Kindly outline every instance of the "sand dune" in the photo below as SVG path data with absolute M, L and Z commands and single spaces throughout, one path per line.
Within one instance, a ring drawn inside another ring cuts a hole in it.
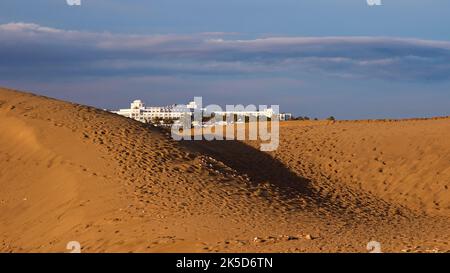
M 450 196 L 448 188 L 450 179 L 450 162 L 449 119 L 372 122 L 287 122 L 282 124 L 280 148 L 272 153 L 261 152 L 257 142 L 220 141 L 175 142 L 165 132 L 128 119 L 93 108 L 6 89 L 0 89 L 0 252 L 65 252 L 68 241 L 79 241 L 83 252 L 294 252 L 325 252 L 344 251 L 367 252 L 366 244 L 373 240 L 380 242 L 384 251 L 450 252 Z
M 439 119 L 394 121 L 387 122 L 379 121 L 343 122 L 311 127 L 293 123 L 286 123 L 282 134 L 284 144 L 276 155 L 287 165 L 296 170 L 302 175 L 312 178 L 319 174 L 331 177 L 335 181 L 349 187 L 371 193 L 389 202 L 393 202 L 417 211 L 435 215 L 450 215 L 450 191 L 448 190 L 450 174 L 450 120 L 446 118 Z M 313 164 L 315 172 L 308 172 L 304 164 L 297 164 L 299 160 Z

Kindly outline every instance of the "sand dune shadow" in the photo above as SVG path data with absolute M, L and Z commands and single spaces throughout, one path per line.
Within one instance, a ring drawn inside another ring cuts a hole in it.
M 250 178 L 250 183 L 254 186 L 268 186 L 274 188 L 282 196 L 285 201 L 292 202 L 298 201 L 299 198 L 308 200 L 314 203 L 324 205 L 324 201 L 317 193 L 311 185 L 311 181 L 296 174 L 281 162 L 267 153 L 246 144 L 240 141 L 233 140 L 219 141 L 216 140 L 212 141 L 200 140 L 202 141 L 181 141 L 180 145 L 184 146 L 216 159 L 222 162 L 239 173 L 244 174 Z

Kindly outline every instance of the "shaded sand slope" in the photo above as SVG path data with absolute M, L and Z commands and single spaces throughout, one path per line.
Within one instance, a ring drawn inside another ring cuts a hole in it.
M 84 252 L 244 251 L 366 251 L 366 243 L 371 240 L 381 241 L 384 251 L 449 251 L 448 213 L 445 206 L 449 196 L 436 191 L 434 197 L 418 202 L 416 196 L 421 192 L 415 186 L 405 185 L 411 194 L 404 201 L 393 186 L 378 185 L 381 181 L 370 178 L 363 167 L 370 154 L 361 153 L 354 162 L 362 169 L 354 168 L 347 174 L 328 170 L 321 159 L 339 150 L 330 148 L 334 136 L 327 129 L 335 126 L 305 126 L 293 123 L 282 127 L 282 142 L 279 150 L 271 154 L 263 153 L 253 147 L 257 143 L 225 142 L 174 142 L 166 133 L 128 119 L 93 108 L 0 88 L 0 252 L 24 252 L 37 251 L 65 252 L 68 241 L 79 241 Z M 427 194 L 448 182 L 433 182 Z M 402 185 L 415 180 L 404 173 Z M 309 148 L 319 148 L 318 153 L 308 152 Z M 418 173 L 418 177 L 431 178 L 425 173 Z M 443 179 L 447 173 L 439 168 Z M 352 174 L 357 182 L 346 178 Z M 366 163 L 372 172 L 373 166 Z

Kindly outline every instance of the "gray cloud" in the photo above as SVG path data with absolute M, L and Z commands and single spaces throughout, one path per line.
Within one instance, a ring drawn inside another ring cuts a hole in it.
M 245 40 L 236 38 L 237 34 L 217 33 L 203 33 L 188 35 L 136 35 L 72 31 L 50 28 L 34 24 L 18 23 L 0 24 L 0 74 L 6 78 L 78 77 L 139 76 L 178 75 L 221 76 L 276 74 L 293 76 L 306 73 L 324 74 L 347 78 L 376 78 L 386 80 L 408 81 L 412 80 L 425 81 L 441 81 L 450 79 L 450 42 L 413 39 L 381 37 L 271 37 Z

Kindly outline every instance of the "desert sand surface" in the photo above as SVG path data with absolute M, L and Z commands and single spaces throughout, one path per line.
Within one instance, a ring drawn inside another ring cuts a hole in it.
M 174 141 L 167 132 L 98 109 L 7 89 L 0 89 L 0 252 L 67 252 L 66 246 L 69 241 L 79 241 L 83 252 L 367 252 L 368 241 L 380 242 L 382 252 L 450 252 L 450 119 L 445 118 L 424 120 L 331 122 L 325 121 L 284 121 L 280 127 L 280 147 L 275 152 L 261 152 L 257 141 Z

